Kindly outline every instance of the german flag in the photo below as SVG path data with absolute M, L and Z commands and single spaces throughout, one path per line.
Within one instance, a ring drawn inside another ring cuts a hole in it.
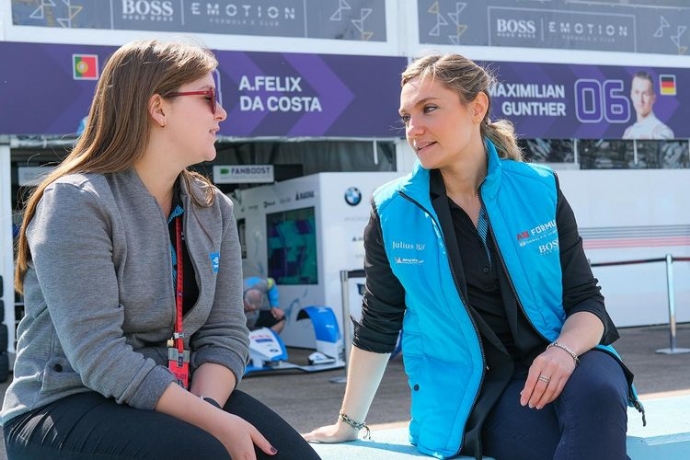
M 677 94 L 676 87 L 676 76 L 669 74 L 659 74 L 659 80 L 660 94 L 663 95 L 674 96 Z
M 72 54 L 73 66 L 73 79 L 78 80 L 97 80 L 99 76 L 98 61 L 98 55 L 84 54 Z

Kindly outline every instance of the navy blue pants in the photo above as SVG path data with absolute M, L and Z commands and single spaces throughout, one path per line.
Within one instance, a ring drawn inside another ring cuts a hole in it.
M 229 460 L 230 456 L 224 446 L 213 436 L 200 428 L 160 412 L 136 409 L 119 404 L 96 393 L 92 392 L 67 397 L 31 413 L 17 417 L 4 426 L 4 438 L 9 459 L 50 460 L 54 459 L 87 460 L 163 459 L 168 460 Z M 258 460 L 316 460 L 320 458 L 309 444 L 277 414 L 255 399 L 239 390 L 234 390 L 224 409 L 252 423 L 279 452 L 273 457 L 255 449 Z
M 520 404 L 520 392 L 524 386 L 527 375 L 526 371 L 516 372 L 485 422 L 482 433 L 484 454 L 502 460 L 624 460 L 629 458 L 626 453 L 627 410 L 628 386 L 625 376 L 618 362 L 605 352 L 594 350 L 582 355 L 578 365 L 558 398 L 539 411 Z

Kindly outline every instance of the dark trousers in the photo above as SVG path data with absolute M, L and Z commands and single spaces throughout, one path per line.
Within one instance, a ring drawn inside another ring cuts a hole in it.
M 228 452 L 216 438 L 202 429 L 160 412 L 136 409 L 119 404 L 96 393 L 90 392 L 67 397 L 40 409 L 13 419 L 4 426 L 5 445 L 10 460 L 18 459 L 45 460 L 55 459 L 90 460 L 158 459 L 173 460 L 217 460 L 230 459 Z M 235 390 L 224 407 L 226 411 L 237 415 L 254 425 L 278 451 L 277 455 L 269 456 L 256 449 L 257 460 L 316 460 L 320 458 L 307 442 L 277 414 L 255 399 L 239 390 Z
M 571 376 L 560 396 L 541 410 L 521 406 L 519 400 L 527 375 L 525 371 L 516 372 L 485 422 L 483 432 L 483 453 L 498 460 L 623 460 L 629 458 L 626 454 L 627 408 L 628 385 L 622 369 L 616 360 L 605 352 L 593 350 L 582 355 L 579 364 Z

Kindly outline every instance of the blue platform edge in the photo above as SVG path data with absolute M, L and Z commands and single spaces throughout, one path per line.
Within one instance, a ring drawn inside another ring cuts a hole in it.
M 648 425 L 643 428 L 640 414 L 633 408 L 628 408 L 628 428 L 627 451 L 631 460 L 690 460 L 690 398 L 690 394 L 685 395 L 643 400 Z M 369 460 L 397 460 L 431 458 L 418 452 L 415 447 L 409 444 L 407 427 L 377 429 L 375 425 L 371 431 L 371 440 L 360 440 L 338 444 L 311 444 L 323 460 L 349 460 L 353 458 L 361 458 Z M 461 456 L 456 459 L 470 459 L 470 457 Z M 492 460 L 488 457 L 483 458 L 487 460 Z
M 643 400 L 646 414 L 647 426 L 643 427 L 639 416 L 634 409 L 628 411 L 628 428 L 627 451 L 631 460 L 685 460 L 690 459 L 690 393 L 682 395 L 656 398 Z

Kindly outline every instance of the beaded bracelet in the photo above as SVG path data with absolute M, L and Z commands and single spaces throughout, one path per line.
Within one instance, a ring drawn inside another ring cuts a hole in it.
M 359 431 L 363 428 L 366 430 L 366 435 L 365 433 L 364 439 L 371 439 L 371 433 L 369 428 L 365 422 L 357 422 L 352 419 L 346 414 L 341 412 L 339 415 L 342 420 L 347 424 Z
M 552 347 L 556 347 L 561 349 L 568 353 L 572 358 L 573 359 L 576 366 L 579 364 L 579 358 L 577 354 L 571 349 L 565 345 L 562 344 L 558 342 L 553 342 L 547 346 L 547 349 Z

